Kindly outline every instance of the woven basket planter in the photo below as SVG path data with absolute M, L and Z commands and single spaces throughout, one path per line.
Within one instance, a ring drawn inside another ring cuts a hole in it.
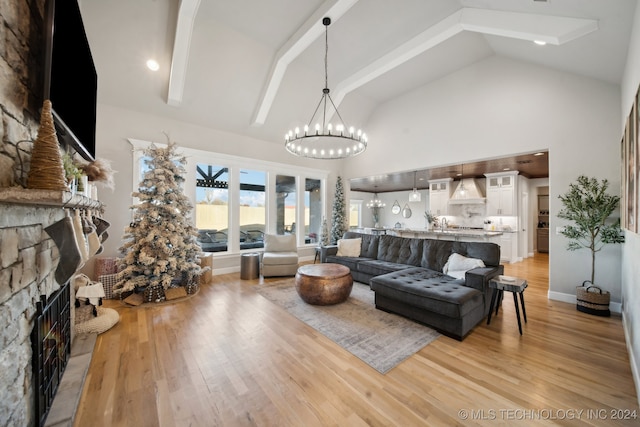
M 582 286 L 576 287 L 577 310 L 589 314 L 608 317 L 610 314 L 609 306 L 610 300 L 610 293 L 594 285 L 589 281 L 585 281 Z

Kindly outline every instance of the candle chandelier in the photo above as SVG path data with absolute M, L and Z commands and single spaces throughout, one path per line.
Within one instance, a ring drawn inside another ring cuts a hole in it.
M 328 69 L 327 65 L 328 49 L 328 27 L 331 23 L 330 17 L 326 17 L 321 21 L 325 27 L 325 86 L 320 100 L 309 122 L 301 130 L 298 126 L 293 130 L 289 130 L 285 137 L 285 147 L 288 152 L 298 156 L 319 159 L 339 159 L 354 156 L 363 152 L 367 146 L 367 135 L 359 129 L 357 131 L 352 127 L 347 128 L 340 114 L 331 97 L 328 85 Z M 327 110 L 332 106 L 339 121 L 334 127 L 331 123 L 326 123 L 327 117 Z M 315 122 L 315 127 L 311 128 L 315 118 L 319 113 L 323 115 L 321 122 Z
M 379 227 L 379 217 L 380 209 L 385 207 L 386 205 L 382 200 L 378 199 L 377 193 L 374 193 L 374 198 L 365 205 L 372 210 L 372 214 L 374 222 L 374 227 Z
M 374 198 L 367 203 L 366 206 L 369 208 L 375 208 L 373 209 L 382 208 L 386 206 L 386 205 L 383 201 L 377 198 L 377 194 L 378 193 L 374 194 Z

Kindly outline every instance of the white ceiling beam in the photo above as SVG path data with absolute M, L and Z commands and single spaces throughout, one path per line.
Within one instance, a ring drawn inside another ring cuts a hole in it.
M 473 8 L 463 8 L 461 23 L 464 30 L 530 41 L 540 40 L 550 44 L 559 45 L 568 42 L 597 30 L 598 26 L 598 20 L 553 16 L 490 10 Z
M 597 30 L 599 25 L 597 20 L 520 13 L 470 8 L 462 8 L 402 45 L 366 66 L 337 84 L 332 97 L 337 107 L 348 93 L 360 87 L 374 79 L 455 35 L 462 31 L 469 31 L 532 41 L 540 40 L 552 44 L 559 45 L 583 36 Z
M 324 33 L 325 29 L 321 21 L 324 17 L 329 16 L 334 23 L 347 12 L 359 0 L 327 0 L 323 5 L 314 12 L 307 20 L 287 41 L 278 51 L 269 73 L 268 83 L 264 87 L 261 96 L 261 101 L 256 111 L 252 120 L 252 126 L 260 126 L 264 123 L 275 98 L 277 92 L 289 64 L 294 60 L 313 42 Z
M 171 65 L 167 101 L 167 105 L 178 106 L 182 103 L 191 39 L 195 18 L 200 4 L 200 0 L 181 0 L 179 6 Z
M 462 13 L 461 9 L 416 36 L 400 46 L 366 66 L 337 84 L 332 97 L 336 106 L 341 103 L 345 96 L 350 92 L 356 89 L 370 81 L 399 66 L 427 50 L 432 48 L 459 33 L 463 31 L 460 21 Z

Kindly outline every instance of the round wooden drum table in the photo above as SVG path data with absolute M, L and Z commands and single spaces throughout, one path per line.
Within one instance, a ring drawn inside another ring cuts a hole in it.
M 330 305 L 344 302 L 349 296 L 351 292 L 353 284 L 353 280 L 349 268 L 340 264 L 328 263 L 321 264 L 312 264 L 301 266 L 297 271 L 295 278 L 295 285 L 298 293 L 302 300 L 309 304 L 318 305 Z

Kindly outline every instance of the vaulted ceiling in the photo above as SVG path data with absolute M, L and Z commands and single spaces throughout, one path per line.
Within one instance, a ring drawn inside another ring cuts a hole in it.
M 284 151 L 284 132 L 309 121 L 324 88 L 324 62 L 325 46 L 323 17 L 329 16 L 333 21 L 328 31 L 328 84 L 347 125 L 366 128 L 368 118 L 378 105 L 493 55 L 497 55 L 619 84 L 623 73 L 636 0 L 566 0 L 255 0 L 215 1 L 211 0 L 79 0 L 99 77 L 99 102 L 248 136 L 275 144 Z M 145 67 L 145 60 L 155 57 L 161 68 L 154 73 Z M 547 41 L 547 46 L 535 45 L 534 40 Z M 375 144 L 375 135 L 369 135 L 371 144 Z

